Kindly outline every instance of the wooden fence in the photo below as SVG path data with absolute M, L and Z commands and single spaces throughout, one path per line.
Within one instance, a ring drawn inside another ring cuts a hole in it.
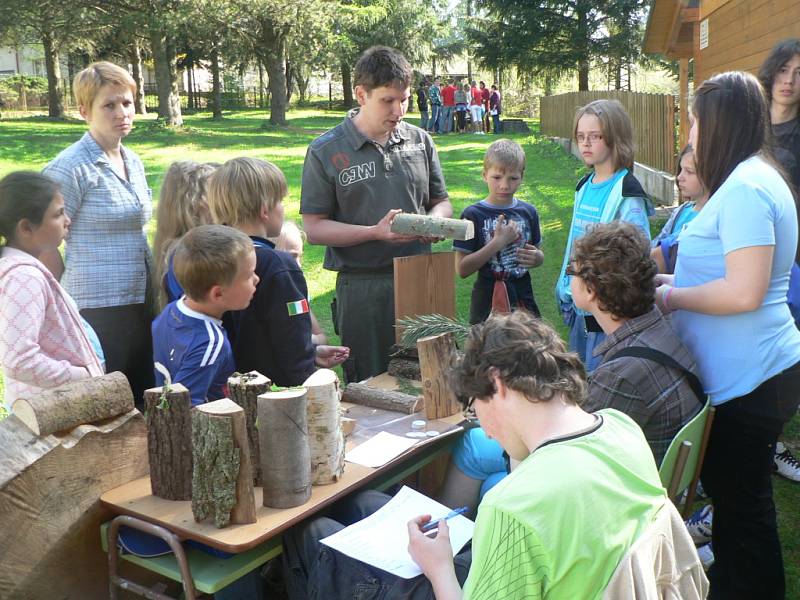
M 635 141 L 635 161 L 671 174 L 675 172 L 676 142 L 676 117 L 674 96 L 667 94 L 652 94 L 624 91 L 586 91 L 568 93 L 540 98 L 541 131 L 544 135 L 557 137 L 572 138 L 574 114 L 578 108 L 596 99 L 617 99 L 624 105 L 630 116 L 633 124 Z

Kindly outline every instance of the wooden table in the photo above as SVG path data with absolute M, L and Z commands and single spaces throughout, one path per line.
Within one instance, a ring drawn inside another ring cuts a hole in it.
M 190 501 L 170 501 L 152 495 L 149 477 L 138 479 L 104 493 L 100 499 L 102 504 L 118 515 L 126 515 L 166 529 L 178 538 L 195 540 L 216 549 L 235 554 L 244 553 L 271 542 L 257 558 L 262 563 L 280 553 L 280 534 L 293 525 L 314 515 L 337 500 L 361 488 L 384 489 L 406 478 L 450 449 L 462 428 L 458 425 L 462 420 L 461 414 L 446 419 L 428 422 L 427 429 L 439 431 L 439 436 L 424 439 L 400 456 L 380 468 L 371 468 L 348 462 L 342 476 L 336 483 L 322 486 L 313 486 L 310 500 L 300 506 L 287 509 L 275 509 L 262 506 L 262 489 L 256 487 L 257 522 L 252 524 L 230 525 L 221 529 L 216 528 L 211 520 L 198 523 L 194 520 Z M 343 403 L 347 416 L 357 419 L 357 425 L 348 441 L 348 449 L 365 441 L 381 430 L 401 435 L 411 430 L 411 420 L 424 419 L 421 413 L 407 415 Z M 157 568 L 153 565 L 154 570 L 177 581 L 183 580 L 180 569 Z M 202 592 L 218 586 L 214 584 L 207 585 L 193 581 Z M 150 569 L 147 562 L 156 559 L 141 559 L 133 561 Z M 184 581 L 186 597 L 193 597 L 194 590 L 188 590 Z M 110 566 L 112 580 L 116 573 L 116 563 Z M 109 562 L 116 552 L 109 552 Z

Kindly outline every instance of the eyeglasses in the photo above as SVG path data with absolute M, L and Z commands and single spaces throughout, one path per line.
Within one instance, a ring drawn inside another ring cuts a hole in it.
M 570 263 L 566 266 L 565 270 L 565 274 L 569 276 L 576 276 L 580 277 L 580 272 L 576 270 L 572 263 Z
M 576 137 L 577 142 L 580 144 L 587 142 L 591 145 L 603 139 L 603 135 L 598 133 L 591 133 L 587 135 L 581 134 L 577 134 Z

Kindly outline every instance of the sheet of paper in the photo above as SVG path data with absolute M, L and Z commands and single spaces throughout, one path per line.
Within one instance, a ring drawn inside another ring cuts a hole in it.
M 421 440 L 399 436 L 382 431 L 363 443 L 346 453 L 345 460 L 365 466 L 375 468 L 382 466 L 403 453 Z
M 412 518 L 425 514 L 430 514 L 434 520 L 444 517 L 451 509 L 408 487 L 404 486 L 391 500 L 378 511 L 366 518 L 320 541 L 321 542 L 351 557 L 400 577 L 408 579 L 420 575 L 422 571 L 408 553 L 408 535 L 407 524 Z M 474 522 L 461 515 L 448 519 L 450 538 L 454 556 L 473 536 Z

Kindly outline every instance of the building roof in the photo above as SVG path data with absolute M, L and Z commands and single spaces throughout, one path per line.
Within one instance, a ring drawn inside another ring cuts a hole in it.
M 661 54 L 671 59 L 688 58 L 693 57 L 694 23 L 699 21 L 700 15 L 699 0 L 652 0 L 643 44 L 644 52 L 650 54 Z

